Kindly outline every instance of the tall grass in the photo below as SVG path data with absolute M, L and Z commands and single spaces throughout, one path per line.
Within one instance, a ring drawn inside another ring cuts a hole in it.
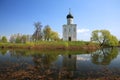
M 65 49 L 63 50 L 70 49 L 77 49 L 89 47 L 93 47 L 98 46 L 97 44 L 89 42 L 81 41 L 71 41 L 73 42 L 65 41 L 37 41 L 35 42 L 18 43 L 0 43 L 0 48 L 20 48 L 27 49 L 25 48 L 30 49 Z

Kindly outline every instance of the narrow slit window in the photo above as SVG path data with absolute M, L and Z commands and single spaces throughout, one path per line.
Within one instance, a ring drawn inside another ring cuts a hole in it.
M 74 27 L 74 32 L 76 32 L 76 29 Z
M 66 32 L 66 28 L 64 28 L 64 32 Z

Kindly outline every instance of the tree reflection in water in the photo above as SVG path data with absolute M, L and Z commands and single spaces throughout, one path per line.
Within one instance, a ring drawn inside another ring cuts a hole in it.
M 67 53 L 61 54 L 63 52 L 57 53 L 54 51 L 53 53 L 49 52 L 32 51 L 22 50 L 8 50 L 10 51 L 4 50 L 0 50 L 0 70 L 0 80 L 36 80 L 83 80 L 87 79 L 87 80 L 92 80 L 96 78 L 95 76 L 94 78 L 95 73 L 96 75 L 105 76 L 106 78 L 106 75 L 109 76 L 112 74 L 107 68 L 100 72 L 96 71 L 96 74 L 95 72 L 87 71 L 87 73 L 83 74 L 82 71 L 77 71 L 77 55 L 80 55 L 82 54 L 78 54 L 76 55 L 75 53 L 70 54 L 69 52 Z M 118 50 L 115 48 L 109 48 L 105 49 L 99 50 L 88 55 L 89 58 L 90 56 L 91 61 L 83 61 L 84 63 L 82 64 L 83 66 L 87 64 L 87 62 L 90 62 L 90 64 L 97 64 L 98 66 L 96 67 L 100 67 L 99 65 L 106 65 L 110 64 L 112 60 L 116 58 L 118 54 Z M 88 64 L 89 66 L 90 68 L 91 70 L 91 66 Z M 83 67 L 78 67 L 82 69 L 83 69 Z M 81 62 L 82 62 L 82 60 L 78 61 Z M 103 80 L 107 80 L 105 79 L 100 79 Z M 86 69 L 86 68 L 84 69 L 88 70 L 90 69 Z M 92 79 L 88 79 L 90 77 Z M 80 64 L 79 64 L 80 66 L 82 65 Z M 86 53 L 85 55 L 87 55 Z M 94 65 L 92 66 L 93 67 Z M 107 74 L 104 74 L 105 73 Z M 118 74 L 119 75 L 120 73 Z M 84 79 L 81 79 L 82 78 Z
M 4 49 L 0 51 L 0 54 L 4 55 L 8 52 L 6 51 L 8 50 Z
M 118 54 L 118 49 L 116 48 L 103 48 L 105 49 L 98 50 L 95 52 L 91 54 L 91 59 L 92 63 L 99 65 L 109 65 L 110 64 L 112 60 L 116 58 Z
M 4 60 L 0 59 L 1 64 L 0 65 L 0 80 L 2 79 L 3 80 L 7 79 L 8 80 L 15 80 L 13 79 L 17 80 L 15 79 L 20 80 L 34 80 L 45 79 L 49 79 L 51 74 L 53 75 L 53 71 L 51 67 L 53 60 L 54 62 L 57 58 L 57 55 L 59 55 L 54 53 L 53 55 L 52 55 L 48 53 L 46 54 L 47 53 L 35 52 L 33 50 L 33 52 L 22 50 L 9 50 L 7 55 L 6 57 L 6 53 L 2 53 L 3 52 L 1 49 L 1 53 L 3 56 L 3 59 Z M 0 56 L 1 57 L 2 59 L 2 56 Z

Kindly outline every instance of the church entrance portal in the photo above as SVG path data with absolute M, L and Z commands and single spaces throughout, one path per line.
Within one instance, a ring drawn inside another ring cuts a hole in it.
M 68 40 L 71 41 L 71 37 L 69 37 Z

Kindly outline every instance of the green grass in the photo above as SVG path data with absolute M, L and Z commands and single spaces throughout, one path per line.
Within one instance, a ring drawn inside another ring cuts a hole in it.
M 33 42 L 19 43 L 0 43 L 0 48 L 14 48 L 29 49 L 52 49 L 50 50 L 54 49 L 52 50 L 59 49 L 65 50 L 69 49 L 67 50 L 72 49 L 70 50 L 74 49 L 72 50 L 87 48 L 85 49 L 92 47 L 90 48 L 95 47 L 97 46 L 98 48 L 98 45 L 94 43 L 82 41 L 75 41 L 71 42 L 65 41 L 36 41 L 38 42 Z

